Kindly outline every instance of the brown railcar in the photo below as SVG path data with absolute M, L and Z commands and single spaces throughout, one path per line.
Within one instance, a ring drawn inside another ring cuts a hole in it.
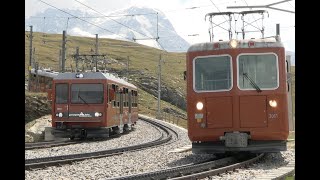
M 121 133 L 124 131 L 129 131 L 135 125 L 138 117 L 137 97 L 138 99 L 137 87 L 130 83 L 124 80 L 107 73 L 97 72 L 86 72 L 82 73 L 60 73 L 53 79 L 52 92 L 52 128 L 46 131 L 50 132 L 56 138 L 71 138 L 104 137 L 108 137 L 110 133 Z
M 40 70 L 31 69 L 31 74 L 30 81 L 29 86 L 30 84 L 30 92 L 47 92 L 51 90 L 52 88 L 52 82 L 54 77 L 58 75 L 58 72 L 53 71 L 49 69 L 38 69 Z
M 290 90 L 287 80 L 287 75 L 289 71 L 288 63 L 285 58 L 285 49 L 278 37 L 274 38 L 224 41 L 203 43 L 193 45 L 188 49 L 186 61 L 187 70 L 186 74 L 187 84 L 188 135 L 192 143 L 192 149 L 193 153 L 222 153 L 230 151 L 273 152 L 283 151 L 287 149 L 286 142 L 289 133 L 288 126 L 288 94 Z

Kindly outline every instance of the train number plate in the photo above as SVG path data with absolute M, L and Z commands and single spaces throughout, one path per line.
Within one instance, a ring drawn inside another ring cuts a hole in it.
M 203 118 L 203 114 L 201 113 L 196 113 L 195 115 L 195 119 L 202 119 Z
M 226 133 L 225 136 L 225 146 L 228 147 L 247 147 L 248 143 L 248 134 L 244 133 Z

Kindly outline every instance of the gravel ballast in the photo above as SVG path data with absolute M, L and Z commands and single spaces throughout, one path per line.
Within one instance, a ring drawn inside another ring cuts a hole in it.
M 48 167 L 44 169 L 32 170 L 25 170 L 25 179 L 103 179 L 136 174 L 160 170 L 177 166 L 200 162 L 216 157 L 213 155 L 195 155 L 190 151 L 179 153 L 173 153 L 169 151 L 192 144 L 187 135 L 187 131 L 172 125 L 169 126 L 179 133 L 179 140 L 169 144 L 152 148 L 137 151 L 129 152 L 119 155 L 95 159 L 90 159 L 61 166 Z M 79 144 L 28 151 L 25 152 L 26 159 L 47 156 L 55 156 L 65 154 L 72 154 L 86 152 L 99 151 L 105 149 L 137 144 L 158 138 L 159 134 L 158 130 L 139 120 L 136 126 L 136 130 L 128 134 L 115 139 L 112 139 L 105 142 L 99 142 Z M 266 155 L 264 159 L 246 168 L 239 169 L 234 172 L 230 172 L 204 179 L 253 179 L 261 174 L 263 174 L 273 171 L 271 170 L 286 164 L 292 159 L 294 159 L 294 149 L 288 149 L 288 151 L 279 153 L 274 153 Z M 157 121 L 161 123 L 168 124 L 162 121 Z

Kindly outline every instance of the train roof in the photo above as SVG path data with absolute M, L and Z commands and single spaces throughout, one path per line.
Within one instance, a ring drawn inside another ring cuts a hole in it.
M 82 74 L 83 76 L 81 79 L 104 79 L 111 80 L 115 82 L 120 83 L 126 86 L 132 87 L 133 88 L 137 88 L 136 86 L 132 84 L 121 78 L 117 77 L 114 75 L 109 73 L 95 72 L 86 72 L 76 73 L 70 72 L 66 72 L 64 73 L 60 73 L 53 79 L 56 80 L 74 79 L 80 79 L 78 78 L 76 77 L 77 75 Z
M 56 72 L 49 69 L 40 69 L 36 71 L 35 69 L 31 69 L 31 74 L 37 74 L 41 76 L 51 77 L 52 78 L 56 77 L 59 73 L 60 72 Z
M 255 39 L 237 40 L 238 44 L 237 48 L 257 48 L 276 47 L 284 47 L 283 43 L 281 42 L 280 37 L 271 37 L 273 38 Z M 233 49 L 229 46 L 229 42 L 231 41 L 216 41 L 218 42 L 214 42 L 198 43 L 190 46 L 187 52 L 204 51 L 214 50 L 229 49 Z M 216 47 L 213 45 L 215 44 L 218 43 L 219 45 L 220 46 Z M 253 43 L 254 44 L 253 46 L 249 46 L 249 43 Z

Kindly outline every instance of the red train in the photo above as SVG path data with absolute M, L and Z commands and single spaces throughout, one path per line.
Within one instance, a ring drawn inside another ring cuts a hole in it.
M 46 92 L 51 89 L 52 89 L 52 82 L 53 78 L 57 76 L 59 73 L 54 71 L 50 69 L 38 69 L 40 70 L 31 69 L 31 74 L 30 81 L 29 86 L 30 84 L 30 92 Z
M 285 151 L 287 147 L 286 141 L 289 133 L 288 126 L 288 97 L 290 89 L 286 79 L 289 71 L 289 63 L 286 59 L 284 47 L 278 35 L 274 38 L 222 41 L 206 43 L 201 43 L 193 45 L 188 49 L 186 61 L 188 129 L 188 135 L 192 143 L 192 149 L 193 153 L 222 153 L 232 151 L 267 152 L 272 152 Z
M 60 73 L 53 79 L 52 88 L 52 127 L 46 129 L 46 133 L 47 141 L 51 134 L 56 138 L 71 138 L 108 137 L 110 133 L 121 133 L 124 131 L 129 131 L 135 125 L 138 118 L 138 98 L 137 87 L 130 83 L 124 80 L 107 73 L 97 72 L 86 72 L 82 73 Z

